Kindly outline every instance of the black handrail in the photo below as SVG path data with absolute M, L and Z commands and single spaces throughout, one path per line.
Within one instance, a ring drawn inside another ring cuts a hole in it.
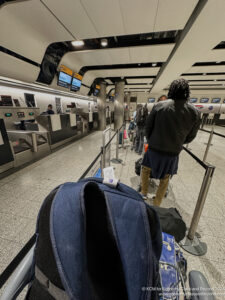
M 225 135 L 218 133 L 213 131 L 213 134 L 221 137 L 225 138 Z M 204 129 L 199 129 L 202 131 L 209 133 L 211 133 L 211 131 Z
M 204 169 L 208 169 L 209 165 L 204 162 L 194 154 L 186 147 L 183 146 L 183 150 L 184 150 L 196 160 Z

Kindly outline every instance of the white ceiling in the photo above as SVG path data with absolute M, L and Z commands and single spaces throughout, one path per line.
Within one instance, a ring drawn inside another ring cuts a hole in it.
M 90 71 L 86 73 L 83 80 L 86 85 L 91 85 L 94 79 L 98 77 L 104 77 L 102 78 L 108 77 L 112 77 L 139 76 L 144 76 L 155 75 L 158 73 L 159 69 L 160 68 L 143 68 L 137 69 L 133 68 L 135 69 L 118 69 L 106 70 Z
M 211 66 L 205 67 L 190 67 L 197 62 L 204 62 L 204 54 L 207 53 L 223 40 L 225 37 L 224 31 L 225 23 L 224 13 L 225 9 L 225 0 L 217 0 L 215 1 L 207 1 L 205 5 L 201 10 L 184 37 L 178 47 L 176 47 L 165 68 L 157 79 L 152 91 L 154 93 L 160 92 L 173 80 L 179 77 L 182 73 L 186 73 L 187 69 L 190 72 L 223 72 L 225 68 Z M 219 71 L 215 71 L 216 67 Z
M 155 31 L 174 30 L 183 28 L 198 1 L 196 0 L 158 0 L 130 0 L 68 0 L 64 1 L 60 0 L 42 0 L 57 17 L 73 34 L 78 39 L 84 39 L 98 37 L 121 35 L 152 32 Z M 180 14 L 176 14 L 178 10 Z
M 154 80 L 151 78 L 145 78 L 141 79 L 143 78 L 139 79 L 138 78 L 136 79 L 129 79 L 128 77 L 127 82 L 130 83 L 150 83 Z
M 1 7 L 0 12 L 0 44 L 6 48 L 37 62 L 41 63 L 45 52 L 48 45 L 54 42 L 67 40 L 71 40 L 72 36 L 67 31 L 47 9 L 39 0 L 34 0 L 30 1 L 27 1 L 9 4 Z
M 225 72 L 225 65 L 218 66 L 216 65 L 214 66 L 194 66 L 189 69 L 190 70 L 183 72 L 186 73 L 216 73 Z
M 90 51 L 70 52 L 64 55 L 60 63 L 68 66 L 75 71 L 79 71 L 81 67 L 85 66 L 98 65 L 126 64 L 133 63 L 163 62 L 166 61 L 174 45 L 154 45 L 152 46 L 135 47 L 108 49 L 94 50 Z

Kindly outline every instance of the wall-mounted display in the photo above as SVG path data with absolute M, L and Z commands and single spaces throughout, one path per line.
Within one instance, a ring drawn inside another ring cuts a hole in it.
M 221 99 L 222 98 L 213 98 L 211 102 L 212 103 L 220 103 Z
M 77 73 L 76 73 L 73 75 L 71 87 L 71 91 L 79 91 L 81 86 L 83 76 Z
M 98 96 L 100 91 L 100 85 L 96 85 L 93 93 L 94 96 Z
M 148 103 L 154 103 L 155 102 L 155 98 L 148 98 Z
M 200 103 L 208 103 L 209 102 L 209 98 L 201 98 Z
M 197 102 L 197 98 L 190 98 L 189 101 L 191 103 L 196 103 Z
M 69 88 L 70 87 L 72 78 L 73 72 L 72 70 L 63 65 L 61 65 L 60 68 L 59 74 L 58 76 L 58 80 L 57 84 L 60 86 L 67 88 Z
M 0 101 L 0 106 L 13 106 L 12 97 L 7 95 L 2 95 Z

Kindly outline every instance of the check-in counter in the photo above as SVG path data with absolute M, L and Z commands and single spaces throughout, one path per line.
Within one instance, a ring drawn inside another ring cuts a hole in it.
M 80 134 L 83 133 L 82 127 L 82 123 L 79 119 L 78 121 L 76 114 L 56 114 L 52 115 L 41 115 L 37 117 L 37 121 L 48 133 L 49 140 L 50 146 L 52 149 L 57 147 L 65 143 L 66 142 L 68 142 Z
M 14 167 L 17 167 L 25 164 L 26 163 L 30 162 L 42 157 L 51 152 L 48 141 L 47 132 L 45 131 L 42 132 L 40 131 L 8 130 L 7 133 L 13 149 L 14 157 Z
M 14 166 L 13 161 L 14 163 L 14 159 L 8 136 L 6 130 L 5 126 L 4 121 L 3 119 L 0 119 L 0 173 L 1 173 L 13 167 Z

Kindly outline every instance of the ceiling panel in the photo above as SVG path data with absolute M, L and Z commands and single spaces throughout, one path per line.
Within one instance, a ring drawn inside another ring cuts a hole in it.
M 201 81 L 201 79 L 204 80 L 209 79 L 207 80 L 212 79 L 225 79 L 225 75 L 202 75 L 200 76 L 181 76 L 181 78 L 184 78 L 188 80 L 196 80 L 200 79 Z
M 0 72 L 1 76 L 3 76 L 27 82 L 32 82 L 36 81 L 37 78 L 40 70 L 39 68 L 35 66 L 18 59 L 12 56 L 6 54 L 2 52 L 0 52 L 0 62 L 1 60 L 0 67 Z
M 125 32 L 125 34 L 145 33 L 149 32 L 153 32 L 154 26 L 154 21 L 156 14 L 157 8 L 157 4 L 158 0 L 119 0 L 122 14 L 124 22 Z M 110 1 L 113 2 L 115 1 Z
M 127 88 L 133 89 L 136 88 L 140 89 L 138 88 L 145 89 L 149 89 L 153 86 L 151 85 L 145 85 L 147 86 L 143 85 L 125 85 L 126 89 Z
M 15 52 L 39 63 L 41 63 L 44 54 L 48 45 L 53 42 L 66 40 L 70 40 L 73 38 L 40 1 L 34 0 L 15 3 L 1 7 L 0 12 L 0 44 L 5 47 Z
M 155 31 L 176 30 L 183 29 L 185 25 L 193 11 L 195 7 L 199 0 L 159 0 L 158 12 L 157 15 L 155 27 Z
M 152 93 L 159 93 L 173 80 L 179 77 L 181 73 L 194 72 L 207 72 L 223 72 L 225 68 L 221 71 L 215 70 L 214 67 L 207 67 L 207 69 L 198 69 L 201 67 L 191 68 L 194 63 L 200 61 L 199 58 L 204 57 L 203 54 L 211 49 L 224 39 L 224 35 L 225 17 L 224 19 L 225 4 L 225 0 L 218 0 L 216 1 L 206 1 L 205 5 L 199 6 L 199 11 L 189 29 L 183 37 L 181 41 L 165 67 L 156 81 L 152 90 Z
M 207 52 L 202 55 L 199 61 L 202 61 L 206 62 L 210 61 L 214 62 L 219 61 L 225 61 L 225 49 L 213 49 L 215 50 L 211 50 Z
M 103 77 L 101 78 L 110 77 L 137 76 L 146 76 L 155 75 L 158 73 L 159 69 L 160 68 L 143 68 L 137 69 L 133 68 L 135 69 L 122 69 L 104 70 L 90 71 L 85 74 L 83 80 L 84 83 L 88 85 L 92 84 L 93 80 L 98 77 Z
M 85 9 L 96 30 L 101 37 L 105 36 L 124 35 L 125 33 L 120 9 L 119 0 L 97 0 L 93 1 L 87 0 L 81 0 L 81 3 Z
M 111 57 L 111 64 L 122 64 L 131 63 L 130 59 L 129 50 L 126 48 L 119 48 L 115 49 L 108 49 L 109 54 Z
M 152 46 L 136 47 L 131 47 L 129 48 L 130 52 L 131 62 L 135 63 L 144 62 L 162 62 L 166 61 L 172 50 L 174 46 L 174 44 L 168 44 L 166 45 L 156 45 Z
M 225 65 L 218 66 L 216 65 L 214 66 L 194 66 L 190 68 L 187 72 L 183 72 L 186 73 L 206 73 L 225 72 Z
M 150 83 L 154 80 L 151 78 L 144 78 L 142 79 L 138 78 L 136 79 L 127 79 L 127 82 L 130 83 Z
M 99 35 L 91 20 L 89 18 L 84 8 L 79 0 L 68 0 L 64 1 L 60 0 L 42 0 L 48 7 L 57 17 L 70 31 L 74 36 L 75 38 L 80 39 L 85 39 L 94 37 L 98 37 Z M 94 2 L 93 0 L 88 2 Z
M 92 71 L 97 74 L 98 74 L 98 77 L 113 77 L 130 76 L 140 76 L 155 75 L 158 73 L 159 69 L 160 68 L 143 68 L 137 69 L 133 68 L 135 69 L 118 69 L 106 70 Z M 91 71 L 87 72 L 89 73 L 93 72 Z

